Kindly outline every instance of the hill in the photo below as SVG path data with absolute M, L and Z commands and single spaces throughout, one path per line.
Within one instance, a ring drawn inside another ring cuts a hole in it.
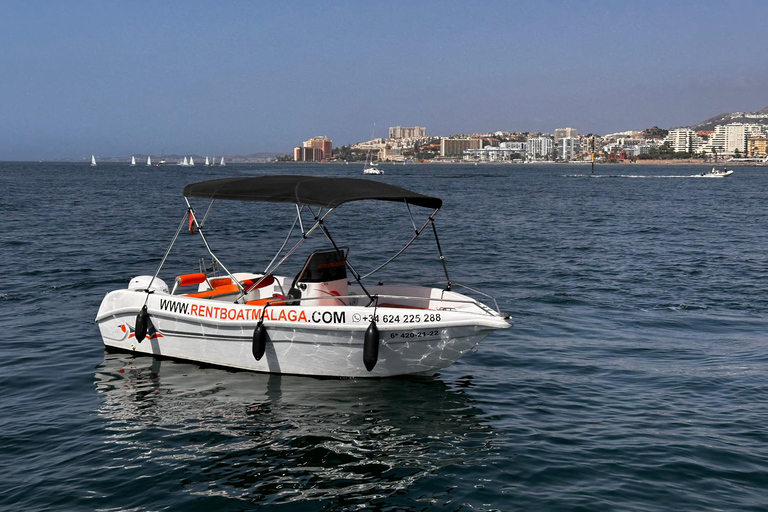
M 723 125 L 733 123 L 744 123 L 768 125 L 768 107 L 755 112 L 739 112 L 719 114 L 695 125 L 689 126 L 689 128 L 696 131 L 709 130 L 714 130 L 715 125 Z

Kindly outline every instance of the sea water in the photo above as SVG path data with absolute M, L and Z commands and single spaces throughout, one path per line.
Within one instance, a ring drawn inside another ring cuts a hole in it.
M 362 165 L 246 165 L 218 168 L 135 167 L 84 163 L 0 163 L 1 254 L 0 309 L 0 510 L 392 510 L 601 511 L 768 510 L 768 257 L 767 168 L 740 167 L 725 179 L 694 178 L 710 166 L 597 166 L 534 165 L 496 166 L 428 165 L 384 166 L 386 174 L 372 178 L 444 199 L 436 221 L 451 280 L 489 292 L 515 321 L 514 328 L 494 333 L 457 363 L 433 377 L 342 380 L 246 373 L 105 351 L 94 318 L 103 295 L 141 274 L 153 274 L 185 211 L 181 190 L 186 183 L 221 177 L 285 173 L 361 177 Z M 262 270 L 280 246 L 292 219 L 291 206 L 219 202 L 206 221 L 213 249 L 234 270 Z M 340 207 L 327 221 L 337 243 L 350 246 L 350 260 L 362 274 L 398 250 L 414 231 L 405 207 L 367 202 Z M 382 273 L 386 279 L 445 279 L 431 232 Z M 197 237 L 183 234 L 160 275 L 167 280 L 195 269 L 205 253 Z M 287 262 L 286 273 L 297 272 L 304 259 Z

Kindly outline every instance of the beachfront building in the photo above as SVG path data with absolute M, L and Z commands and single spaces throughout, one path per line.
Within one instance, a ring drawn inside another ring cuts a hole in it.
M 626 137 L 627 138 L 617 138 L 612 142 L 603 146 L 603 151 L 610 154 L 619 154 L 623 152 L 630 158 L 650 153 L 651 148 L 658 148 L 659 144 L 654 140 L 650 140 Z
M 310 139 L 304 142 L 304 147 L 321 149 L 323 153 L 321 160 L 328 160 L 332 158 L 332 140 L 327 137 L 323 136 L 318 136 Z
M 581 153 L 581 140 L 577 137 L 566 136 L 558 139 L 556 142 L 558 158 L 568 161 L 574 159 L 577 154 Z
M 524 157 L 524 149 L 522 152 L 516 149 L 505 147 L 486 146 L 485 148 L 479 149 L 468 149 L 464 151 L 464 161 L 487 162 L 511 162 Z
M 720 125 L 716 126 L 708 144 L 704 148 L 705 153 L 715 153 L 719 155 L 734 155 L 737 151 L 742 154 L 746 153 L 748 149 L 748 141 L 749 137 L 756 137 L 766 135 L 766 127 L 759 124 L 753 124 L 734 123 L 726 125 Z
M 663 143 L 669 143 L 669 145 L 674 152 L 697 153 L 701 151 L 704 144 L 703 139 L 694 131 L 688 128 L 677 128 L 670 131 L 663 141 Z
M 402 162 L 405 161 L 405 157 L 403 154 L 403 147 L 397 146 L 392 146 L 387 144 L 378 150 L 378 160 L 381 161 Z
M 294 150 L 294 161 L 299 162 L 317 162 L 323 160 L 323 150 L 319 148 L 305 147 L 295 147 Z
M 389 139 L 418 139 L 426 137 L 426 127 L 404 127 L 398 126 L 396 127 L 389 127 Z
M 751 136 L 748 140 L 748 156 L 753 157 L 763 157 L 768 156 L 768 137 L 764 136 Z
M 465 150 L 472 149 L 480 149 L 482 146 L 482 139 L 466 138 L 458 138 L 454 139 L 446 138 L 442 138 L 440 144 L 440 156 L 445 157 L 462 156 Z
M 542 160 L 548 158 L 551 154 L 555 145 L 551 138 L 543 136 L 535 137 L 528 138 L 526 142 L 527 152 L 527 156 L 529 160 Z

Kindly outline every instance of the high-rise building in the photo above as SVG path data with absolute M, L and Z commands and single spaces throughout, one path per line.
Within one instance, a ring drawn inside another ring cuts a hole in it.
M 306 162 L 323 161 L 323 150 L 319 148 L 303 147 L 295 147 L 294 150 L 294 161 L 301 162 Z
M 389 138 L 392 139 L 417 138 L 421 138 L 426 137 L 426 127 L 404 127 L 398 126 L 396 127 L 389 127 Z
M 554 134 L 554 138 L 555 144 L 562 138 L 571 137 L 569 138 L 574 138 L 578 137 L 578 132 L 576 129 L 568 127 L 569 128 L 555 129 Z
M 323 155 L 319 160 L 328 160 L 332 158 L 332 140 L 327 137 L 323 136 L 318 136 L 310 139 L 304 142 L 304 147 L 322 149 Z
M 719 154 L 735 154 L 736 149 L 743 154 L 748 150 L 747 141 L 750 136 L 758 136 L 765 135 L 766 131 L 766 127 L 758 124 L 753 124 L 731 123 L 733 124 L 715 126 L 714 132 L 710 138 L 709 142 L 704 149 L 708 153 L 715 152 Z
M 576 155 L 581 152 L 581 140 L 577 137 L 562 137 L 557 142 L 557 149 L 559 158 L 567 161 L 569 160 L 573 160 Z
M 553 141 L 550 137 L 536 137 L 528 138 L 526 142 L 527 152 L 528 159 L 542 159 L 548 157 L 552 152 L 554 145 Z
M 686 128 L 677 128 L 669 131 L 663 142 L 664 143 L 669 143 L 673 151 L 677 152 L 696 153 L 700 151 L 704 144 L 703 139 L 693 130 Z
M 442 138 L 440 146 L 440 156 L 458 156 L 463 155 L 464 151 L 468 149 L 480 149 L 482 146 L 482 139 L 472 139 L 468 138 L 464 139 L 456 139 Z

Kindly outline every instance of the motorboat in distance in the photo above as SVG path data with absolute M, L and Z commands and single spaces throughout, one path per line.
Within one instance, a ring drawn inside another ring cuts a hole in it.
M 713 166 L 712 170 L 695 176 L 699 177 L 714 178 L 721 178 L 729 176 L 733 174 L 734 170 L 728 170 L 725 168 L 722 170 L 718 170 Z
M 261 372 L 338 377 L 383 377 L 412 374 L 432 374 L 451 365 L 492 332 L 512 326 L 508 316 L 500 312 L 494 298 L 450 280 L 433 220 L 443 200 L 384 183 L 362 179 L 283 175 L 275 176 L 226 178 L 190 184 L 183 189 L 186 210 L 170 245 L 155 274 L 132 278 L 127 288 L 109 292 L 102 301 L 96 319 L 105 346 L 116 349 L 231 368 Z M 271 263 L 261 272 L 231 272 L 212 251 L 206 236 L 206 220 L 216 200 L 255 201 L 290 205 L 296 213 L 288 234 Z M 327 217 L 344 203 L 364 200 L 402 203 L 416 232 L 404 247 L 367 275 L 361 275 L 352 267 L 349 248 L 336 245 L 328 228 Z M 397 258 L 431 225 L 446 281 L 436 285 L 365 282 L 367 278 Z M 180 233 L 187 227 L 198 234 L 214 266 L 201 265 L 200 271 L 174 277 L 171 291 L 159 274 Z M 311 234 L 322 234 L 329 244 L 302 257 L 298 274 L 276 274 Z M 191 205 L 190 197 L 211 200 L 205 215 L 198 215 Z M 422 209 L 426 209 L 426 221 L 417 215 Z

